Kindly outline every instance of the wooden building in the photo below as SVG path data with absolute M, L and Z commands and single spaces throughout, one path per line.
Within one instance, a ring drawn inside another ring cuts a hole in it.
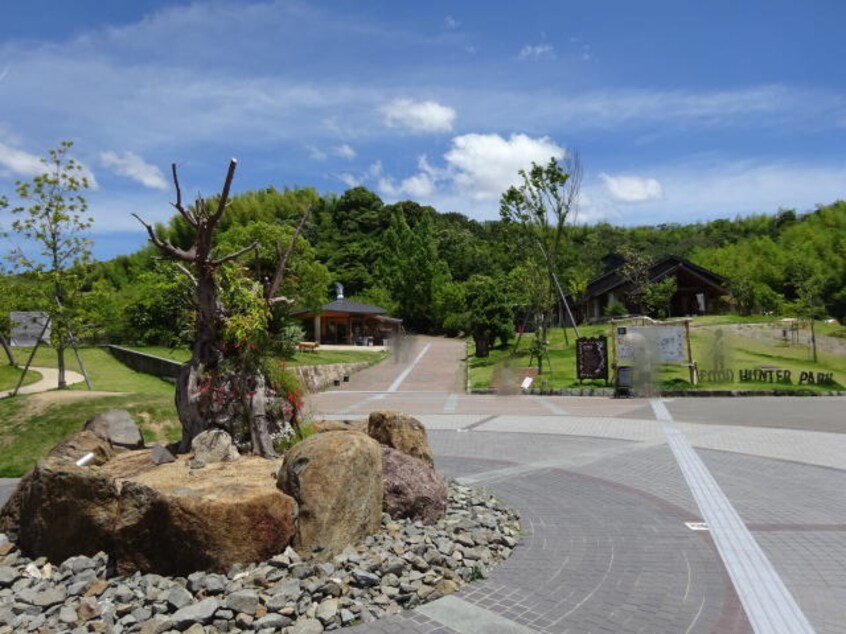
M 292 316 L 303 321 L 303 326 L 306 332 L 306 339 L 317 343 L 343 345 L 384 345 L 386 340 L 400 333 L 402 329 L 402 320 L 390 317 L 385 309 L 380 307 L 348 300 L 341 297 L 325 305 L 318 311 L 303 310 L 294 312 Z

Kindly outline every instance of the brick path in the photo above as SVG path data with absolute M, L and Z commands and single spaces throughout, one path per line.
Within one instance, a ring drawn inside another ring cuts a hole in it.
M 666 442 L 666 421 L 657 420 L 655 403 L 634 399 L 468 396 L 462 392 L 464 345 L 446 340 L 420 338 L 410 341 L 395 358 L 353 377 L 342 389 L 313 396 L 310 404 L 316 417 L 360 418 L 377 409 L 398 409 L 414 415 L 426 424 L 439 471 L 473 485 L 490 489 L 522 513 L 523 540 L 510 559 L 485 578 L 454 595 L 391 618 L 351 629 L 355 632 L 720 632 L 791 631 L 846 632 L 846 433 L 843 413 L 846 399 L 751 398 L 747 399 L 681 399 L 663 402 L 673 431 L 694 449 L 691 455 L 713 479 L 714 489 L 704 494 L 731 506 L 742 520 L 740 528 L 754 543 L 775 577 L 767 577 L 759 564 L 750 565 L 759 578 L 755 593 L 781 583 L 796 606 L 796 615 L 761 615 L 759 599 L 749 600 L 749 585 L 731 574 L 738 563 L 716 545 L 727 536 L 717 521 L 712 531 L 691 530 L 685 522 L 703 522 L 702 512 L 679 461 Z

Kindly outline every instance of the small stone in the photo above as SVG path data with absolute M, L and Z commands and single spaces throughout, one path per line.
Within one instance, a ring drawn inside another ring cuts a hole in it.
M 196 459 L 191 459 L 188 463 L 189 468 L 193 470 L 201 469 L 205 467 L 206 463 L 204 461 L 194 458 Z
M 293 621 L 289 618 L 280 614 L 269 614 L 254 621 L 251 627 L 255 630 L 270 629 L 273 631 L 277 631 L 284 627 L 288 627 Z M 294 631 L 289 628 L 288 632 Z
M 171 617 L 176 628 L 182 630 L 186 627 L 192 624 L 197 623 L 205 624 L 210 622 L 214 614 L 220 606 L 219 600 L 212 598 L 207 598 L 198 602 L 181 608 L 175 613 Z
M 179 585 L 175 585 L 169 592 L 167 596 L 167 602 L 174 610 L 178 610 L 190 604 L 194 601 L 193 595 L 185 588 Z
M 176 458 L 166 447 L 164 447 L 159 444 L 154 444 L 151 449 L 151 459 L 154 464 L 158 465 L 175 462 Z
M 89 597 L 98 596 L 104 592 L 108 587 L 108 582 L 103 579 L 95 579 L 90 585 L 86 591 L 84 596 Z
M 0 588 L 4 588 L 10 586 L 17 580 L 18 576 L 16 569 L 12 567 L 8 566 L 2 566 L 0 569 Z
M 80 601 L 77 611 L 79 620 L 83 622 L 90 620 L 99 616 L 101 612 L 99 604 L 94 597 L 83 597 Z
M 76 623 L 78 616 L 77 611 L 73 607 L 65 605 L 60 609 L 59 614 L 59 620 L 63 623 L 67 624 Z
M 340 614 L 341 622 L 343 626 L 348 626 L 356 621 L 356 614 L 345 608 L 340 610 Z
M 359 587 L 370 587 L 379 585 L 380 579 L 378 576 L 363 569 L 354 569 L 351 574 L 355 585 Z
M 339 606 L 338 600 L 334 598 L 329 598 L 324 600 L 318 605 L 315 616 L 322 624 L 327 625 L 334 621 L 335 617 L 337 614 Z
M 320 621 L 312 619 L 299 619 L 294 626 L 288 629 L 288 634 L 321 634 L 324 632 L 324 628 Z
M 231 594 L 225 599 L 225 606 L 236 612 L 243 613 L 251 615 L 255 615 L 259 604 L 259 596 L 255 590 L 242 590 Z

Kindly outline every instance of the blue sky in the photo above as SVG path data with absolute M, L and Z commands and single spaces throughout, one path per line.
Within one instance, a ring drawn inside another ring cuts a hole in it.
M 97 182 L 88 197 L 95 220 L 95 255 L 101 258 L 137 250 L 146 237 L 130 212 L 155 222 L 169 218 L 173 196 L 168 165 L 177 162 L 184 191 L 211 194 L 219 189 L 230 156 L 240 159 L 234 190 L 312 186 L 324 194 L 362 183 L 388 202 L 409 199 L 479 219 L 498 218 L 498 199 L 523 167 L 577 150 L 585 170 L 579 216 L 581 222 L 607 221 L 625 225 L 688 222 L 794 208 L 802 212 L 846 196 L 846 66 L 839 51 L 846 6 L 841 0 L 683 2 L 676 0 L 569 2 L 349 2 L 335 1 L 125 2 L 30 0 L 6 3 L 0 25 L 0 192 L 11 193 L 15 179 L 31 177 L 38 168 L 37 158 L 63 139 L 75 140 L 74 153 Z

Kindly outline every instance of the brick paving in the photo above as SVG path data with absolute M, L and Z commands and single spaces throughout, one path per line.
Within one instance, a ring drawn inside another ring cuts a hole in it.
M 567 632 L 751 632 L 752 626 L 710 532 L 690 530 L 684 522 L 702 522 L 701 514 L 648 400 L 587 397 L 467 396 L 462 389 L 463 344 L 440 339 L 415 338 L 393 360 L 354 376 L 343 388 L 311 397 L 313 414 L 324 417 L 365 417 L 375 409 L 397 409 L 416 416 L 427 426 L 438 469 L 446 475 L 489 489 L 521 512 L 522 541 L 509 560 L 491 572 L 488 578 L 465 587 L 445 605 L 409 611 L 351 631 L 388 633 Z M 664 402 L 675 423 L 737 512 L 816 632 L 846 632 L 846 433 L 842 412 L 846 398 L 806 399 L 757 397 L 741 399 L 669 399 Z M 398 384 L 403 373 L 427 345 L 427 351 Z M 491 621 L 477 618 L 489 613 Z

